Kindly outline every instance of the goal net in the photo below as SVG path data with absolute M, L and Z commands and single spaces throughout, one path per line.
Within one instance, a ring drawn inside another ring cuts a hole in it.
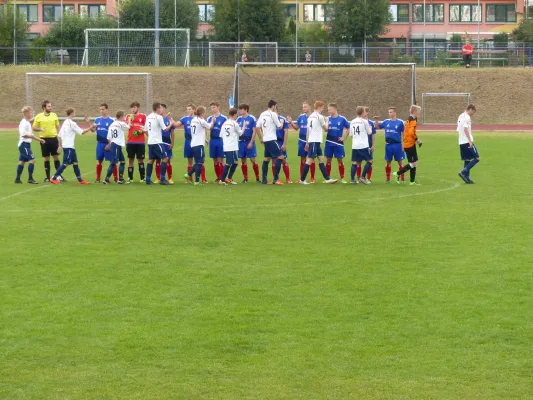
M 234 97 L 236 104 L 245 103 L 256 113 L 263 111 L 269 99 L 276 99 L 281 114 L 296 118 L 301 112 L 303 101 L 311 104 L 316 100 L 322 100 L 328 103 L 336 103 L 340 113 L 350 119 L 355 117 L 356 106 L 370 106 L 372 115 L 379 115 L 381 119 L 387 118 L 388 107 L 397 107 L 398 118 L 407 119 L 410 105 L 416 103 L 416 65 L 410 63 L 378 64 L 342 63 L 237 63 L 235 67 L 234 90 Z
M 243 62 L 243 55 L 245 55 L 248 61 L 246 62 L 269 62 L 278 63 L 278 42 L 209 42 L 209 66 L 233 66 L 238 62 Z
M 111 116 L 115 115 L 116 111 L 121 110 L 128 112 L 130 104 L 134 101 L 141 102 L 141 109 L 146 108 L 147 113 L 151 109 L 152 95 L 151 73 L 40 73 L 26 73 L 26 98 L 27 104 L 32 106 L 37 111 L 41 110 L 41 104 L 43 100 L 51 101 L 55 111 L 60 117 L 65 117 L 67 108 L 75 108 L 77 117 L 81 119 L 84 115 L 97 116 L 100 104 L 104 103 L 108 104 Z
M 457 118 L 470 102 L 471 97 L 471 93 L 422 93 L 422 124 L 454 124 L 457 122 Z
M 85 29 L 85 47 L 82 65 L 90 66 L 189 66 L 190 46 L 190 29 Z

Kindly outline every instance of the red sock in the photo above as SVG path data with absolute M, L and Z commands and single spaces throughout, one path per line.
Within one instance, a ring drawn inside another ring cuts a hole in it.
M 256 178 L 256 180 L 259 180 L 259 167 L 257 163 L 255 163 L 253 164 L 253 168 Z
M 301 160 L 300 167 L 300 177 L 302 176 L 304 167 L 305 165 L 305 160 Z
M 401 176 L 401 181 L 405 181 L 405 177 L 403 173 Z M 403 163 L 399 163 L 399 169 L 403 168 Z
M 391 170 L 391 166 L 386 166 L 385 171 L 386 169 L 386 180 L 388 181 L 390 180 Z
M 167 177 L 170 181 L 172 178 L 172 165 L 169 160 L 167 166 L 167 170 L 166 168 L 167 176 Z
M 215 175 L 217 179 L 221 179 L 219 177 L 218 166 L 218 162 L 214 162 L 214 167 Z
M 344 165 L 342 162 L 340 165 L 339 163 L 339 167 L 340 179 L 344 179 L 345 174 Z
M 118 169 L 117 165 L 115 165 L 113 171 L 114 180 L 117 181 L 118 181 Z
M 242 172 L 244 179 L 244 180 L 248 180 L 248 168 L 247 163 L 243 162 L 241 165 Z
M 316 164 L 317 163 L 313 162 L 310 167 L 311 175 L 311 179 L 314 180 L 315 178 Z
M 273 160 L 272 162 L 272 173 L 274 177 L 275 174 L 275 164 Z
M 290 168 L 287 162 L 283 166 L 284 175 L 285 175 L 287 181 L 290 181 Z
M 362 171 L 361 165 L 359 164 L 357 165 L 356 166 L 356 175 L 357 179 L 360 179 Z
M 327 162 L 326 165 L 326 169 L 328 177 L 329 176 L 331 176 L 331 163 Z
M 187 173 L 189 173 L 193 167 L 191 166 L 187 166 Z M 192 182 L 193 177 L 192 174 L 189 178 L 190 181 Z
M 97 164 L 96 167 L 96 179 L 99 180 L 101 179 L 101 175 L 102 169 L 103 168 L 102 164 Z
M 160 161 L 156 161 L 156 163 L 155 167 L 157 180 L 160 180 L 161 174 L 161 168 Z
M 372 175 L 372 173 L 373 167 L 371 166 L 368 171 L 367 176 L 367 178 L 369 181 Z
M 202 163 L 201 172 L 201 178 L 204 183 L 206 180 L 205 166 Z

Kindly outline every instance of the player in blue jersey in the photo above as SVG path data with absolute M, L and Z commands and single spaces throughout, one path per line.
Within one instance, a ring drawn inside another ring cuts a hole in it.
M 261 183 L 259 176 L 259 167 L 256 161 L 257 151 L 255 142 L 256 134 L 256 118 L 249 114 L 249 106 L 246 104 L 240 104 L 238 110 L 240 115 L 237 119 L 237 122 L 242 130 L 245 123 L 246 123 L 246 127 L 244 129 L 243 135 L 239 137 L 239 144 L 238 156 L 241 160 L 241 167 L 244 179 L 242 183 L 248 183 L 248 170 L 247 159 L 249 158 L 252 164 L 257 183 Z
M 286 180 L 287 185 L 293 183 L 290 177 L 290 168 L 286 158 L 288 158 L 286 149 L 287 149 L 288 134 L 288 130 L 289 126 L 288 120 L 280 115 L 278 115 L 278 119 L 282 125 L 276 129 L 276 134 L 277 142 L 281 150 L 284 157 L 282 162 L 282 166 Z M 275 171 L 275 166 L 273 162 L 272 169 L 273 175 Z
M 396 108 L 394 107 L 389 107 L 388 112 L 389 118 L 381 122 L 379 122 L 375 116 L 375 123 L 377 128 L 384 130 L 386 143 L 385 150 L 386 172 L 386 183 L 390 183 L 391 165 L 393 159 L 398 162 L 398 165 L 400 169 L 404 166 L 402 162 L 405 157 L 403 146 L 404 121 L 397 119 Z M 404 175 L 401 176 L 402 183 L 404 183 Z
M 337 104 L 331 102 L 328 106 L 328 113 L 329 117 L 328 124 L 328 129 L 326 138 L 326 142 L 324 150 L 324 154 L 326 158 L 326 171 L 329 176 L 331 173 L 331 162 L 333 157 L 337 159 L 341 183 L 347 184 L 348 182 L 344 179 L 345 173 L 343 158 L 345 157 L 344 142 L 340 140 L 344 135 L 344 131 L 348 132 L 351 123 L 343 116 L 339 115 Z
M 375 136 L 377 132 L 375 127 L 375 123 L 367 117 L 368 118 L 366 118 L 368 122 L 372 132 L 372 133 L 373 134 L 368 136 L 368 141 L 369 147 L 372 153 L 374 153 L 375 147 Z M 362 171 L 361 164 L 358 164 L 356 169 L 357 179 L 358 181 L 361 177 L 361 173 Z M 367 173 L 367 179 L 369 182 L 372 175 L 373 168 L 374 167 L 370 166 Z M 364 110 L 367 116 L 371 115 L 370 114 L 370 108 L 366 106 L 365 105 Z
M 101 175 L 103 167 L 104 158 L 107 161 L 111 161 L 111 152 L 104 150 L 108 144 L 107 136 L 109 128 L 114 121 L 114 119 L 109 116 L 109 111 L 107 103 L 102 103 L 99 108 L 100 117 L 96 118 L 95 123 L 96 138 L 97 142 L 96 149 L 96 179 L 95 183 L 101 183 Z M 118 172 L 115 165 L 113 172 L 115 182 L 118 182 Z
M 212 114 L 207 121 L 210 124 L 213 119 L 216 118 L 216 122 L 210 132 L 209 150 L 210 156 L 213 160 L 215 173 L 217 177 L 215 183 L 219 182 L 222 176 L 224 167 L 224 160 L 223 141 L 220 135 L 222 125 L 225 123 L 228 118 L 220 113 L 220 104 L 217 102 L 212 102 L 210 106 Z
M 162 130 L 162 134 L 163 146 L 166 152 L 168 159 L 166 170 L 167 177 L 169 184 L 174 184 L 172 177 L 172 166 L 171 161 L 173 157 L 173 153 L 172 150 L 174 146 L 174 125 L 168 131 Z M 163 117 L 164 122 L 165 126 L 169 126 L 170 122 L 169 113 L 167 115 L 167 108 L 166 104 L 161 103 L 160 113 Z M 155 164 L 156 174 L 156 179 L 155 183 L 160 183 L 161 167 L 161 161 L 156 159 L 156 166 Z
M 292 128 L 299 131 L 298 146 L 298 155 L 300 158 L 300 176 L 302 175 L 306 162 L 308 153 L 305 149 L 306 144 L 307 126 L 308 118 L 311 113 L 311 109 L 309 103 L 303 102 L 302 109 L 303 113 L 299 116 L 296 122 L 293 121 L 290 116 L 287 119 Z M 316 164 L 314 160 L 310 168 L 311 176 L 310 183 L 315 183 L 315 176 Z
M 186 115 L 176 122 L 175 128 L 179 128 L 183 127 L 184 131 L 184 156 L 188 161 L 187 169 L 187 173 L 194 168 L 194 156 L 193 151 L 191 145 L 192 136 L 191 131 L 191 122 L 195 115 L 196 107 L 194 104 L 188 104 L 186 108 Z M 204 184 L 208 183 L 205 177 L 205 168 L 203 164 L 201 164 L 201 175 L 202 183 Z M 192 184 L 192 175 L 189 180 Z

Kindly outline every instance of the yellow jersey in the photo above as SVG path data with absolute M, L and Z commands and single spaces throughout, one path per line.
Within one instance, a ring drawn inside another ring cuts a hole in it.
M 53 112 L 47 115 L 43 112 L 38 114 L 35 118 L 33 123 L 33 127 L 38 128 L 42 128 L 46 131 L 38 133 L 41 138 L 54 138 L 58 136 L 58 132 L 59 122 L 57 114 L 53 113 Z

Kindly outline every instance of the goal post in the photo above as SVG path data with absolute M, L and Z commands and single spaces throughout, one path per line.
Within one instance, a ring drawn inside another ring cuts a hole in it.
M 454 123 L 459 111 L 464 109 L 471 101 L 471 93 L 451 93 L 431 93 L 427 92 L 422 94 L 421 100 L 422 114 L 422 123 L 427 125 L 449 123 Z M 446 104 L 438 104 L 438 98 L 446 98 Z M 427 107 L 430 110 L 426 111 Z
M 141 108 L 145 108 L 147 113 L 151 112 L 152 100 L 152 85 L 150 73 L 132 73 L 122 72 L 118 73 L 52 72 L 27 72 L 26 77 L 26 102 L 36 111 L 41 110 L 41 104 L 43 100 L 51 101 L 55 111 L 60 116 L 64 116 L 67 108 L 75 108 L 78 120 L 85 115 L 93 116 L 97 115 L 100 104 L 104 103 L 108 104 L 112 118 L 118 110 L 129 111 L 131 102 L 136 101 L 141 102 Z
M 277 63 L 279 55 L 277 42 L 209 42 L 209 66 L 232 66 L 237 62 L 242 62 L 241 58 L 244 52 L 250 62 L 272 62 Z
M 412 63 L 275 63 L 237 62 L 235 65 L 233 95 L 236 104 L 246 103 L 255 110 L 264 110 L 269 99 L 274 99 L 279 103 L 280 112 L 286 115 L 296 116 L 301 113 L 302 102 L 313 102 L 320 99 L 326 102 L 337 103 L 341 114 L 354 117 L 356 106 L 369 105 L 372 114 L 385 118 L 389 107 L 397 107 L 399 118 L 408 118 L 410 104 L 417 104 L 416 93 L 416 64 Z
M 96 28 L 85 30 L 85 47 L 82 62 L 82 66 L 179 66 L 190 67 L 190 29 L 181 28 L 173 29 L 140 29 L 118 28 Z M 159 33 L 159 40 L 156 39 Z

